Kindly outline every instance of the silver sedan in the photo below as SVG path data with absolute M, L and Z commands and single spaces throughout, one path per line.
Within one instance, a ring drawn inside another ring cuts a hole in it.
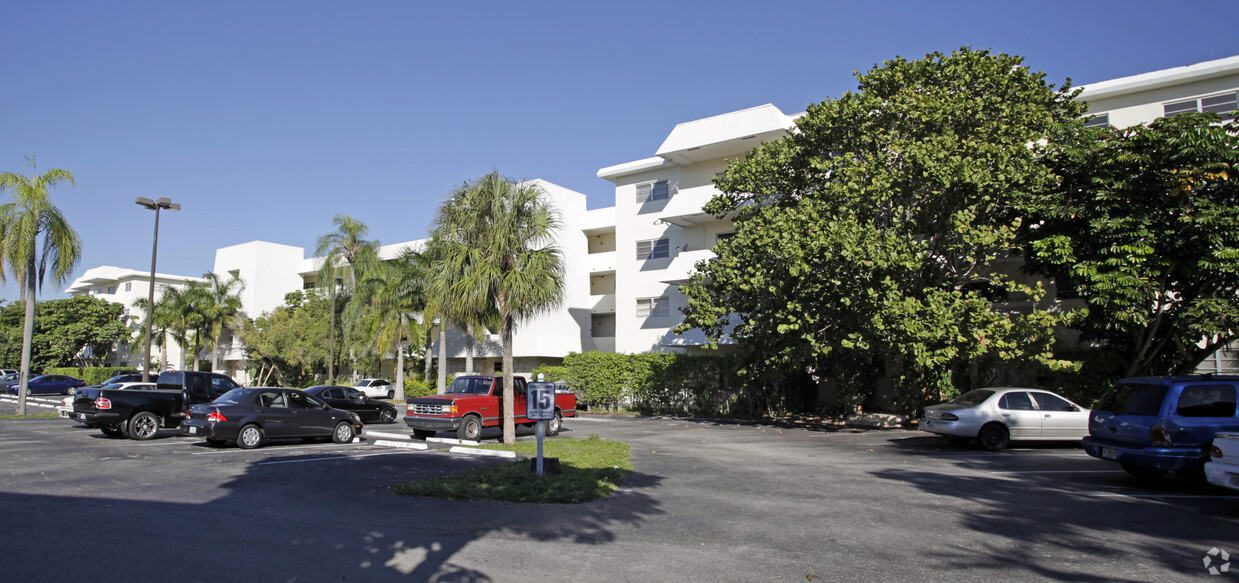
M 942 404 L 926 407 L 924 417 L 920 423 L 921 430 L 941 435 L 954 444 L 963 444 L 974 438 L 988 451 L 1001 451 L 1013 440 L 1044 441 L 1079 441 L 1089 434 L 1088 421 L 1090 411 L 1079 406 L 1052 392 L 1031 388 L 997 387 L 972 390 Z

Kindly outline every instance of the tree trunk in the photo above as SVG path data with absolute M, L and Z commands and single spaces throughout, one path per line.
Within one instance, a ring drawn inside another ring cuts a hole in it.
M 334 359 L 335 337 L 335 302 L 336 295 L 335 290 L 334 277 L 332 277 L 331 286 L 330 326 L 329 354 L 328 367 L 328 376 L 327 383 L 334 383 Z
M 401 313 L 399 319 L 396 364 L 396 378 L 397 392 L 402 398 L 405 394 L 404 377 L 404 355 L 406 344 L 404 335 L 405 325 L 405 315 Z
M 221 326 L 221 329 L 215 340 L 214 346 L 212 352 L 212 366 L 211 371 L 215 372 L 219 370 L 220 346 L 221 348 L 222 339 L 224 335 L 224 330 Z
M 25 281 L 25 316 L 23 330 L 23 339 L 19 377 L 18 406 L 17 415 L 26 415 L 26 393 L 28 389 L 29 373 L 32 349 L 33 325 L 35 310 L 35 265 L 32 257 L 28 266 Z
M 513 330 L 514 324 L 510 315 L 502 318 L 503 368 L 503 443 L 509 445 L 515 443 L 514 402 L 513 339 Z
M 473 324 L 468 324 L 466 327 L 466 348 L 467 346 L 466 357 L 465 370 L 468 374 L 474 372 L 474 347 L 475 343 L 474 334 L 475 330 Z
M 423 381 L 428 384 L 431 380 L 431 368 L 433 360 L 433 343 L 432 341 L 434 328 L 431 326 L 427 326 L 425 336 L 424 364 Z
M 446 391 L 446 371 L 447 367 L 446 350 L 446 323 L 445 318 L 440 317 L 439 334 L 439 356 L 437 380 L 437 394 L 444 394 Z

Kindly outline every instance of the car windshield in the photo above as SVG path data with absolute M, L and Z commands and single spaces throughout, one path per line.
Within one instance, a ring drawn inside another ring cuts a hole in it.
M 245 389 L 233 389 L 216 398 L 212 403 L 215 404 L 238 404 L 247 395 L 249 391 Z
M 1169 386 L 1138 383 L 1120 383 L 1102 396 L 1094 407 L 1095 410 L 1121 414 L 1152 416 L 1158 415 Z
M 995 393 L 993 390 L 983 389 L 978 389 L 967 392 L 952 399 L 947 403 L 955 405 L 975 406 L 982 403 Z
M 446 392 L 449 394 L 472 394 L 481 395 L 488 394 L 490 390 L 492 382 L 490 378 L 484 377 L 464 377 L 455 379 Z

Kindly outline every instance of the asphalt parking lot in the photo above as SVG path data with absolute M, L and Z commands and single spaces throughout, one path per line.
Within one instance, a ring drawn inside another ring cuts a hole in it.
M 6 580 L 353 581 L 827 581 L 915 580 L 924 581 L 1159 581 L 1226 580 L 1239 572 L 1210 576 L 1201 561 L 1212 547 L 1239 553 L 1239 495 L 1172 478 L 1152 487 L 1135 484 L 1115 465 L 1090 458 L 1072 445 L 1021 447 L 998 453 L 949 445 L 939 437 L 903 430 L 847 431 L 663 418 L 590 417 L 566 420 L 563 438 L 598 435 L 632 444 L 635 472 L 613 497 L 587 504 L 554 506 L 442 501 L 396 496 L 387 491 L 394 484 L 504 461 L 467 455 L 375 446 L 372 438 L 346 445 L 287 442 L 252 450 L 212 447 L 169 431 L 146 443 L 113 439 L 64 419 L 0 420 L 0 493 L 5 515 L 0 531 L 0 560 Z M 398 424 L 370 427 L 385 433 L 410 433 Z

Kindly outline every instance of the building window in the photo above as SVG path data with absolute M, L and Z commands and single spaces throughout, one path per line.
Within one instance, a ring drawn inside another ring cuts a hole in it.
M 132 282 L 126 282 L 124 288 L 124 292 L 128 292 L 132 291 Z
M 1239 108 L 1238 92 L 1231 92 L 1225 94 L 1164 104 L 1164 114 L 1168 117 L 1183 113 L 1200 112 L 1212 112 L 1220 114 L 1222 118 L 1228 120 L 1234 118 L 1230 113 Z
M 732 232 L 718 233 L 716 235 L 716 243 L 720 242 L 724 240 L 733 238 L 737 233 L 733 231 Z
M 650 259 L 664 258 L 669 257 L 669 239 L 663 237 L 662 239 L 639 241 L 636 244 L 636 259 L 639 261 Z
M 668 181 L 664 180 L 649 183 L 639 184 L 637 186 L 636 202 L 639 204 L 649 201 L 665 200 L 670 198 L 670 187 Z
M 109 286 L 106 293 L 114 295 L 115 294 L 117 289 L 116 286 Z
M 1108 127 L 1109 125 L 1108 113 L 1106 114 L 1101 114 L 1093 116 L 1085 121 L 1084 127 Z
M 636 314 L 638 318 L 661 317 L 665 317 L 669 315 L 669 300 L 667 296 L 655 298 L 641 298 L 637 299 L 637 307 Z

